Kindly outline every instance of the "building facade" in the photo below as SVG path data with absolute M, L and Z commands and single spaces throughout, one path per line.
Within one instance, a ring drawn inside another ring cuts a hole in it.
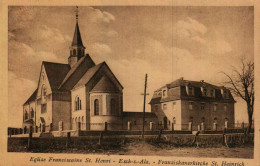
M 85 47 L 83 44 L 78 23 L 78 16 L 76 13 L 76 24 L 68 59 L 68 64 L 55 63 L 51 62 L 42 62 L 38 85 L 35 91 L 23 105 L 23 128 L 26 134 L 31 130 L 35 132 L 44 132 L 74 130 L 105 130 L 105 123 L 108 130 L 118 130 L 127 129 L 127 125 L 133 123 L 133 129 L 137 129 L 136 120 L 140 126 L 142 116 L 135 116 L 141 114 L 135 112 L 123 113 L 123 87 L 116 77 L 105 62 L 96 65 L 89 55 L 85 53 Z M 150 113 L 147 113 L 147 120 L 156 123 L 156 118 L 154 114 Z
M 187 130 L 191 128 L 194 130 L 223 130 L 226 125 L 230 124 L 234 124 L 234 105 L 235 101 L 233 97 L 229 90 L 222 86 L 217 86 L 207 83 L 203 81 L 191 81 L 181 78 L 171 83 L 166 85 L 155 91 L 152 98 L 150 102 L 151 106 L 151 112 L 155 113 L 158 118 L 159 124 L 161 124 L 164 129 L 171 129 L 173 126 L 175 130 Z

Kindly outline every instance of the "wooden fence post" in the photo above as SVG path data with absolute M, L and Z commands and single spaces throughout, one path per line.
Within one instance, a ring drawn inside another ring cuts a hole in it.
M 160 141 L 162 133 L 162 129 L 160 129 L 157 140 Z
M 71 147 L 70 146 L 71 140 L 71 133 L 69 131 L 67 134 L 66 147 L 67 148 Z
M 108 125 L 106 121 L 105 124 L 105 128 L 104 130 L 106 133 Z
M 28 149 L 30 150 L 31 149 L 32 139 L 32 130 L 29 131 L 28 144 Z
M 101 131 L 99 139 L 99 143 L 97 144 L 101 145 L 102 143 L 103 136 L 103 132 Z

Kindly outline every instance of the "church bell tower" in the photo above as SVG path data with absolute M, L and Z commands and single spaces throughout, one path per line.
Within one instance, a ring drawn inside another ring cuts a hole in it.
M 75 14 L 76 12 L 76 23 L 74 35 L 72 42 L 72 44 L 70 48 L 70 55 L 68 59 L 68 63 L 70 66 L 71 67 L 75 65 L 80 59 L 81 58 L 85 55 L 85 48 L 82 41 L 80 32 L 78 24 L 78 5 L 76 8 Z

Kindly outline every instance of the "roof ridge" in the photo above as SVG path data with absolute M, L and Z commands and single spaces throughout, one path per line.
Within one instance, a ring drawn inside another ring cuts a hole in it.
M 81 58 L 80 59 L 75 65 L 71 67 L 69 71 L 66 75 L 62 82 L 61 83 L 58 89 L 59 89 L 68 81 L 71 76 L 83 62 L 87 57 L 91 57 L 89 56 L 84 56 Z M 88 68 L 87 72 L 89 70 Z M 69 73 L 71 74 L 69 75 L 68 76 Z M 75 71 L 72 71 L 73 70 Z M 71 73 L 70 72 L 71 71 Z
M 52 62 L 46 61 L 42 61 L 42 63 L 49 63 L 62 65 L 68 65 L 70 64 L 62 63 Z

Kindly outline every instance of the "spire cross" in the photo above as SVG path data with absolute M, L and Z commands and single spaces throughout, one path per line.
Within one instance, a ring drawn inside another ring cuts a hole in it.
M 76 15 L 76 19 L 78 22 L 78 14 L 79 12 L 78 7 L 77 5 L 75 11 Z

